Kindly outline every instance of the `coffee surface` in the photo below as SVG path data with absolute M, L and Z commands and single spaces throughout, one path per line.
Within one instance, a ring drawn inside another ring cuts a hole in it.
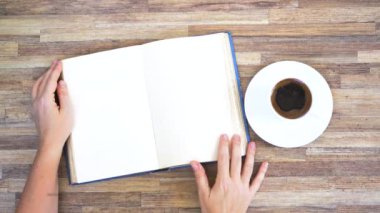
M 276 95 L 276 101 L 281 110 L 288 112 L 289 111 L 295 109 L 302 109 L 305 105 L 306 99 L 305 95 L 305 91 L 303 89 L 299 84 L 293 83 L 292 82 L 279 88 L 278 89 Z
M 272 98 L 272 105 L 276 111 L 278 113 L 282 116 L 286 118 L 293 119 L 298 118 L 304 115 L 310 108 L 312 99 L 310 91 L 306 85 L 303 82 L 296 79 L 285 79 L 276 84 L 275 88 L 273 89 Z

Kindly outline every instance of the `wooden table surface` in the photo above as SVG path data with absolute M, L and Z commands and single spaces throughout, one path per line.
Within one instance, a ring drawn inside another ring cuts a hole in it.
M 74 0 L 0 0 L 0 212 L 13 212 L 18 201 L 38 145 L 38 138 L 30 113 L 30 91 L 33 83 L 46 69 L 53 60 L 121 47 L 145 43 L 153 40 L 223 31 L 232 31 L 237 53 L 237 58 L 244 91 L 254 74 L 266 65 L 279 60 L 295 60 L 307 63 L 317 69 L 328 81 L 334 97 L 334 110 L 331 122 L 325 133 L 313 143 L 303 147 L 290 149 L 276 148 L 264 142 L 252 133 L 258 147 L 257 161 L 269 160 L 270 164 L 268 174 L 260 191 L 251 204 L 249 212 L 380 212 L 380 0 L 374 0 L 269 0 L 265 1 L 255 0 L 234 1 L 220 0 Z M 190 168 L 76 186 L 68 185 L 65 164 L 62 160 L 59 173 L 60 212 L 200 212 L 193 175 Z M 215 175 L 215 165 L 210 165 L 207 170 L 212 179 Z

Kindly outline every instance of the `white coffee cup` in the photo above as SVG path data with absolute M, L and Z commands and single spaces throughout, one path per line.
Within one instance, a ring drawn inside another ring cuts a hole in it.
M 310 66 L 300 62 L 292 61 L 281 61 L 269 65 L 265 67 L 256 74 L 250 82 L 245 95 L 245 110 L 246 116 L 250 125 L 257 135 L 269 143 L 281 147 L 297 147 L 305 145 L 317 139 L 324 131 L 327 127 L 331 119 L 333 110 L 333 100 L 330 88 L 326 81 L 320 73 Z M 273 99 L 273 93 L 276 92 L 276 85 L 290 79 L 292 79 L 305 85 L 310 92 L 311 96 L 310 105 L 307 110 L 302 113 L 292 117 L 287 116 L 276 108 Z

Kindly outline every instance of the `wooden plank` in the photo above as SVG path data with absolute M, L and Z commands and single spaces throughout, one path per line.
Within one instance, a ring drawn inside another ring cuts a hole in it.
M 9 41 L 0 41 L 0 56 L 17 56 L 18 54 L 18 44 L 17 42 Z
M 165 191 L 179 191 L 188 193 L 192 193 L 196 194 L 197 192 L 197 188 L 194 177 L 190 177 L 186 178 L 161 178 L 160 181 L 160 186 L 159 190 L 160 192 Z
M 143 192 L 141 195 L 141 206 L 144 207 L 165 207 L 186 208 L 190 208 L 199 207 L 198 198 L 197 193 L 191 193 L 175 191 L 166 191 L 164 192 Z
M 306 152 L 307 160 L 310 161 L 337 161 L 335 160 L 341 161 L 345 160 L 349 161 L 360 160 L 369 160 L 380 161 L 380 148 L 375 147 L 367 148 L 359 148 L 355 147 L 349 148 L 340 148 L 332 147 L 334 148 L 329 147 L 325 148 L 317 147 L 313 147 L 311 148 L 307 148 Z
M 377 191 L 379 188 L 379 178 L 378 176 L 356 177 L 346 177 L 342 176 L 344 177 L 338 177 L 334 180 L 335 184 L 335 188 L 345 190 L 366 191 Z
M 1 179 L 0 177 L 0 193 L 4 192 L 8 192 L 8 179 Z
M 30 79 L 29 82 L 25 79 L 12 79 L 11 76 L 8 76 L 5 78 L 0 79 L 0 83 L 1 85 L 0 87 L 1 91 L 7 91 L 21 90 L 26 89 L 24 86 L 25 82 L 26 83 L 30 84 Z M 0 77 L 2 77 L 5 75 L 2 73 L 0 73 Z M 9 81 L 8 79 L 9 77 Z
M 260 63 L 261 64 L 251 65 L 246 65 L 242 64 L 238 65 L 238 69 L 240 78 L 246 80 L 247 82 L 248 83 L 254 75 L 263 68 L 266 67 Z M 260 58 L 261 60 L 261 56 L 260 54 Z
M 295 0 L 279 0 L 265 1 L 265 2 L 257 0 L 235 1 L 228 2 L 224 0 L 165 0 L 167 1 L 159 0 L 148 0 L 149 10 L 152 11 L 214 11 L 227 11 L 246 10 L 260 8 L 297 7 L 299 2 Z
M 119 193 L 128 192 L 136 192 L 155 191 L 159 190 L 160 186 L 159 179 L 153 178 L 148 175 L 143 175 L 138 177 L 128 177 L 115 179 L 111 181 L 102 181 L 94 183 L 88 184 L 79 185 L 75 186 L 69 185 L 69 182 L 67 178 L 61 178 L 59 181 L 59 188 L 61 192 L 68 192 L 72 193 L 81 192 L 121 192 Z
M 370 73 L 373 74 L 380 74 L 380 66 L 377 67 L 376 65 L 375 67 L 371 67 L 370 69 Z
M 313 1 L 307 0 L 299 0 L 299 7 L 302 8 L 320 8 L 339 7 L 360 7 L 364 6 L 369 7 L 378 7 L 380 6 L 380 2 L 377 0 L 366 0 L 362 1 L 352 0 L 333 0 L 335 1 L 327 0 L 311 0 Z
M 267 176 L 260 189 L 260 192 L 276 192 L 289 191 L 300 192 L 309 191 L 336 190 L 359 191 L 378 191 L 380 187 L 379 186 L 380 178 L 377 176 L 370 177 L 364 176 L 356 176 L 352 177 L 342 176 L 322 176 L 300 177 L 297 176 L 293 177 L 289 177 L 285 176 L 281 177 L 273 177 Z
M 380 43 L 375 36 L 338 36 L 340 37 L 332 36 L 327 36 L 325 34 L 321 36 L 305 37 L 272 37 L 269 39 L 265 36 L 234 36 L 233 38 L 236 51 L 247 52 L 251 51 L 260 52 L 302 53 L 306 54 L 327 53 L 343 53 L 361 51 L 376 49 L 380 49 Z M 353 66 L 358 65 L 366 65 L 364 64 L 358 64 L 353 61 L 351 65 Z M 320 65 L 329 65 L 325 63 L 320 63 Z M 351 68 L 349 65 L 345 68 Z
M 0 108 L 0 125 L 5 125 L 5 119 L 6 115 L 5 112 L 5 108 Z
M 288 212 L 295 213 L 303 213 L 307 212 L 310 213 L 330 213 L 335 211 L 337 209 L 336 208 L 332 206 L 326 207 L 321 207 L 295 206 L 291 206 L 289 207 L 250 207 L 247 212 L 248 213 L 257 213 L 255 212 L 264 213 L 290 213 Z
M 31 110 L 31 106 L 29 105 L 27 106 L 23 106 L 7 108 L 5 110 L 5 115 L 6 113 L 5 119 L 6 125 L 10 127 L 10 126 L 19 127 L 34 127 L 35 124 L 34 123 L 32 117 Z
M 287 37 L 296 36 L 340 36 L 363 35 L 376 35 L 376 23 L 325 23 L 323 24 L 281 24 L 259 25 L 189 25 L 189 35 L 196 35 L 212 33 L 226 31 L 232 32 L 233 36 L 264 36 L 268 37 L 289 36 Z
M 141 202 L 140 197 L 141 197 L 139 192 L 118 193 L 112 192 L 95 192 L 89 193 L 85 192 L 81 192 L 69 193 L 65 192 L 59 194 L 59 201 L 61 206 L 73 206 L 90 204 L 94 206 L 99 206 L 110 207 L 114 206 L 127 207 L 136 207 L 140 206 Z
M 103 40 L 124 39 L 160 39 L 187 36 L 188 32 L 187 26 L 153 26 L 155 27 L 147 26 L 130 26 L 126 27 L 120 27 L 116 28 L 112 27 L 104 28 L 83 28 L 79 31 L 74 28 L 67 28 L 45 29 L 41 31 L 41 42 L 73 41 Z
M 341 86 L 342 88 L 353 89 L 372 89 L 372 93 L 366 95 L 371 95 L 380 92 L 380 84 L 379 82 L 380 78 L 380 74 L 372 74 L 370 75 L 342 75 L 341 78 Z
M 12 179 L 12 178 L 17 179 L 27 179 L 29 173 L 31 168 L 31 164 L 4 164 L 6 165 L 2 165 L 3 178 Z
M 4 165 L 5 164 L 31 164 L 33 161 L 36 151 L 34 150 L 0 150 L 0 164 Z
M 84 27 L 90 27 L 94 25 L 97 15 L 63 15 L 51 14 L 49 15 L 0 15 L 0 26 L 11 29 L 12 28 L 21 29 L 19 30 L 26 29 L 34 29 L 38 30 L 38 32 L 42 29 L 50 28 L 69 27 L 73 27 L 77 28 Z
M 84 210 L 81 212 L 86 213 L 104 213 L 102 212 L 109 213 L 136 213 L 134 212 L 141 213 L 173 213 L 178 212 L 178 209 L 174 208 L 148 208 L 128 207 L 97 207 L 89 206 L 85 206 L 81 209 Z
M 308 176 L 364 176 L 361 174 L 365 174 L 367 176 L 376 176 L 380 175 L 380 166 L 377 161 L 334 161 L 330 162 L 324 161 L 306 161 L 304 162 L 270 162 L 269 169 L 267 173 L 267 177 L 297 176 L 301 177 Z
M 355 192 L 335 190 L 320 190 L 318 191 L 294 192 L 290 191 L 276 192 L 261 192 L 257 193 L 252 202 L 251 206 L 257 207 L 290 206 L 298 206 L 321 207 L 333 207 L 340 204 L 349 203 L 356 205 L 375 205 L 379 202 L 380 198 L 380 192 L 367 192 L 363 191 Z
M 376 191 L 380 189 L 379 183 L 380 181 L 380 177 L 376 176 L 369 177 L 365 176 L 355 176 L 351 177 L 341 176 L 309 176 L 305 177 L 293 176 L 283 176 L 275 177 L 267 176 L 260 190 L 261 192 L 302 191 L 326 190 L 341 189 L 355 191 Z M 189 179 L 182 178 L 178 179 L 160 179 L 160 192 L 165 191 L 179 191 L 188 193 L 192 193 L 196 194 L 197 190 L 194 178 Z
M 317 191 L 309 191 L 295 192 L 291 191 L 273 192 L 259 192 L 254 198 L 251 204 L 252 207 L 258 207 L 265 206 L 263 207 L 284 206 L 316 206 L 314 207 L 333 206 L 347 202 L 364 205 L 373 205 L 379 202 L 380 196 L 379 192 L 365 192 L 361 191 L 355 192 L 343 192 L 339 190 L 319 190 Z M 197 194 L 172 193 L 142 193 L 142 205 L 145 207 L 165 207 L 174 206 L 180 208 L 193 208 L 198 206 L 197 197 Z M 302 199 L 300 199 L 300 194 L 302 194 Z M 163 198 L 166 202 L 162 202 Z
M 348 132 L 357 131 L 376 132 L 380 131 L 380 117 L 368 116 L 340 116 L 336 114 L 333 114 L 332 119 L 328 127 L 327 131 L 337 131 L 344 132 L 342 131 Z
M 136 12 L 141 12 L 147 10 L 147 0 L 129 0 L 125 1 L 115 0 L 84 1 L 80 0 L 76 2 L 72 2 L 56 0 L 51 1 L 49 0 L 32 0 L 28 1 L 16 0 L 3 0 L 2 3 L 4 6 L 2 14 L 13 15 L 35 15 L 66 14 L 83 14 L 85 9 L 86 14 L 104 14 Z
M 5 136 L 25 135 L 36 135 L 37 133 L 35 128 L 27 127 L 5 127 L 0 125 L 0 135 Z
M 370 51 L 359 51 L 358 54 L 358 61 L 364 63 L 380 63 L 380 50 L 372 50 Z
M 0 78 L 4 79 L 8 79 L 12 81 L 18 81 L 22 82 L 32 80 L 37 80 L 47 69 L 43 67 L 38 67 L 36 68 L 17 68 L 11 69 L 13 68 L 7 68 L 1 69 L 0 74 Z M 8 85 L 1 84 L 0 86 L 2 93 L 6 89 Z M 13 91 L 9 91 L 10 94 Z
M 363 75 L 371 73 L 370 72 L 370 65 L 365 63 L 357 63 L 337 64 L 329 64 L 323 63 L 325 64 L 311 64 L 312 68 L 313 67 L 323 75 L 324 74 L 344 74 L 342 75 L 349 74 L 353 74 L 357 75 L 359 74 Z
M 82 207 L 80 206 L 65 206 L 59 205 L 58 208 L 58 212 L 67 213 L 82 213 Z
M 9 107 L 29 105 L 31 104 L 31 93 L 30 91 L 26 91 L 25 92 L 23 88 L 21 92 L 21 90 L 0 90 L 0 102 L 1 106 L 0 111 L 3 111 L 4 118 L 3 121 L 5 121 L 5 116 L 6 114 L 5 109 Z M 28 90 L 32 89 L 30 88 L 28 88 Z M 0 130 L 1 128 L 3 126 L 0 126 Z M 1 133 L 1 129 L 0 131 Z
M 37 35 L 0 35 L 0 40 L 3 41 L 11 41 L 20 43 L 18 42 L 22 41 L 39 41 L 39 34 Z
M 26 42 L 19 42 L 19 56 L 32 56 L 37 54 L 41 56 L 46 55 L 81 55 L 104 51 L 124 47 L 143 44 L 154 40 L 144 39 L 127 39 L 125 40 L 115 40 L 95 41 L 83 41 L 61 42 L 52 42 L 42 43 L 38 41 Z
M 290 60 L 299 61 L 308 64 L 319 64 L 323 63 L 334 64 L 352 64 L 352 62 L 357 61 L 357 54 L 353 52 L 351 53 L 336 53 L 314 54 L 290 53 L 285 54 L 283 53 L 262 53 L 261 56 L 261 60 L 263 64 L 267 64 L 272 63 L 283 60 Z
M 260 53 L 254 52 L 236 52 L 236 56 L 237 62 L 239 66 L 242 65 L 255 65 L 260 64 L 261 58 L 261 57 Z
M 8 193 L 0 192 L 0 212 L 10 213 L 15 211 L 15 194 L 13 193 Z
M 139 25 L 140 27 L 148 25 L 153 26 L 186 25 L 186 26 L 190 24 L 195 25 L 220 24 L 240 24 L 268 24 L 268 10 L 264 9 L 258 9 L 253 12 L 251 11 L 236 11 L 232 12 L 216 11 L 202 11 L 180 12 L 160 12 L 138 13 L 118 14 L 111 16 L 96 16 L 95 22 L 97 27 L 126 27 Z
M 261 147 L 259 152 L 256 153 L 255 160 L 259 161 L 263 161 L 266 160 L 270 162 L 294 162 L 305 161 L 306 159 L 306 148 L 300 147 L 299 148 L 285 149 L 277 147 Z
M 9 27 L 0 25 L 0 36 L 7 35 L 17 35 L 28 36 L 39 35 L 40 33 L 40 29 L 31 27 Z
M 6 136 L 0 135 L 0 149 L 3 150 L 31 149 L 37 149 L 38 147 L 39 137 L 36 135 L 22 135 Z
M 19 109 L 24 112 L 29 112 L 31 108 L 31 90 L 33 85 L 38 77 L 40 77 L 42 73 L 46 72 L 47 68 L 41 68 L 34 68 L 8 69 L 1 69 L 0 74 L 0 99 L 1 111 L 4 111 L 8 110 L 7 113 L 12 113 L 15 109 Z
M 248 11 L 225 12 L 219 11 L 211 11 L 177 12 L 155 12 L 122 13 L 114 14 L 111 16 L 106 14 L 86 15 L 34 15 L 0 16 L 0 25 L 7 29 L 17 28 L 18 30 L 33 28 L 37 30 L 56 28 L 75 28 L 108 27 L 124 27 L 140 25 L 160 26 L 165 25 L 181 25 L 196 24 L 200 25 L 205 24 L 268 24 L 268 10 L 264 9 L 259 9 L 254 12 Z
M 199 208 L 179 208 L 179 213 L 201 213 L 201 209 Z
M 380 147 L 380 143 L 377 142 L 380 141 L 380 132 L 367 132 L 363 131 L 343 132 L 335 132 L 327 131 L 322 134 L 317 140 L 307 146 L 310 147 L 357 147 L 361 148 L 368 147 Z
M 299 23 L 337 23 L 360 22 L 374 22 L 379 21 L 380 17 L 380 7 L 346 7 L 348 8 L 342 7 L 343 8 L 337 7 L 339 8 L 313 8 L 291 9 L 284 8 L 278 9 L 269 9 L 269 23 L 282 23 L 280 24 L 290 23 L 294 24 Z
M 371 213 L 375 213 L 380 212 L 380 205 L 339 205 L 337 208 L 337 212 L 340 213 L 358 213 L 362 212 Z
M 67 58 L 72 56 L 64 55 L 51 55 L 39 56 L 33 55 L 35 56 L 29 56 L 9 57 L 3 57 L 1 61 L 0 62 L 0 69 L 15 68 L 33 68 L 44 67 L 46 68 L 50 66 L 54 59 L 62 59 Z
M 350 89 L 332 89 L 332 92 L 334 100 L 334 112 L 342 116 L 376 116 L 380 115 L 380 107 L 378 107 L 380 103 L 380 89 L 374 88 L 363 88 L 351 89 L 351 88 L 355 86 L 354 81 L 344 79 L 347 77 L 343 76 L 343 84 L 340 85 L 343 87 L 349 87 Z M 369 83 L 373 82 L 376 84 L 374 79 L 373 81 L 369 81 Z M 346 85 L 348 81 L 350 85 Z M 372 110 L 368 110 L 369 107 Z M 359 76 L 364 76 L 363 74 Z
M 26 179 L 12 178 L 6 180 L 8 180 L 8 192 L 16 193 L 20 193 L 22 192 L 26 182 Z

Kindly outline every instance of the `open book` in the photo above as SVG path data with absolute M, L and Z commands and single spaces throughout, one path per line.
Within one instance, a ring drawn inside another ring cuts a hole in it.
M 240 134 L 242 139 L 242 156 L 245 152 L 249 137 L 242 108 L 240 84 L 231 36 L 228 32 L 202 36 L 168 39 L 130 47 L 121 48 L 63 60 L 63 78 L 65 79 L 74 108 L 74 128 L 67 145 L 68 165 L 71 183 L 81 183 L 173 167 L 189 164 L 191 160 L 206 162 L 216 160 L 219 135 L 223 133 L 232 134 Z

